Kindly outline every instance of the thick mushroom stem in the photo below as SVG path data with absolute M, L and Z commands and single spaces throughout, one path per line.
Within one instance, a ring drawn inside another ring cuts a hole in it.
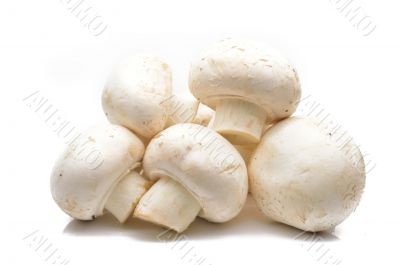
M 179 183 L 167 177 L 164 177 L 157 181 L 142 198 L 139 202 L 134 212 L 134 216 L 140 219 L 154 223 L 174 230 L 179 233 L 183 231 L 193 222 L 200 211 L 201 207 L 197 200 Z
M 215 118 L 211 128 L 221 134 L 233 144 L 244 144 L 259 143 L 261 136 L 263 127 L 267 117 L 267 112 L 263 109 L 255 104 L 239 99 L 221 99 L 216 106 Z
M 105 205 L 105 209 L 111 213 L 120 223 L 124 223 L 131 215 L 136 206 L 140 199 L 143 195 L 149 188 L 151 184 L 147 179 L 140 175 L 136 170 L 131 171 L 125 176 L 122 179 L 113 190 L 107 201 Z

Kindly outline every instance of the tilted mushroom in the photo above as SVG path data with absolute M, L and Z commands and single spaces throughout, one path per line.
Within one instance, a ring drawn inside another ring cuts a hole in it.
M 292 117 L 278 123 L 266 132 L 252 157 L 249 167 L 249 176 L 251 192 L 258 206 L 264 214 L 275 220 L 298 228 L 307 231 L 321 231 L 331 229 L 347 218 L 356 208 L 360 200 L 365 184 L 365 167 L 362 155 L 355 144 L 348 142 L 342 146 L 338 145 L 333 133 L 321 127 L 318 121 L 307 118 L 296 118 Z
M 113 123 L 121 125 L 131 130 L 141 136 L 148 139 L 164 129 L 167 123 L 167 115 L 161 104 L 165 99 L 171 96 L 172 90 L 172 76 L 170 68 L 166 63 L 157 57 L 144 55 L 131 57 L 118 64 L 112 72 L 103 91 L 102 98 L 102 103 L 103 109 L 109 121 Z
M 134 212 L 134 216 L 169 228 L 182 233 L 198 215 L 212 222 L 225 222 L 236 216 L 243 207 L 246 197 L 248 188 L 247 171 L 245 164 L 240 155 L 230 143 L 217 133 L 210 129 L 199 125 L 186 123 L 175 125 L 163 131 L 153 138 L 147 147 L 143 161 L 144 175 L 154 181 L 158 180 L 142 198 L 139 202 Z
M 56 162 L 51 175 L 51 192 L 55 201 L 62 210 L 72 217 L 81 220 L 92 220 L 103 214 L 104 207 L 115 216 L 120 222 L 124 222 L 131 214 L 135 206 L 143 194 L 150 187 L 150 182 L 139 174 L 137 170 L 139 168 L 144 152 L 144 145 L 138 137 L 127 129 L 117 125 L 108 124 L 103 126 L 98 126 L 91 129 L 86 133 L 87 141 L 91 143 L 102 157 L 101 163 L 94 168 L 88 165 L 86 159 L 80 159 L 78 150 L 73 145 L 69 145 Z
M 239 41 L 227 39 L 218 42 L 213 46 L 203 52 L 192 62 L 189 75 L 189 87 L 193 95 L 203 103 L 216 110 L 215 119 L 212 126 L 214 130 L 221 134 L 234 144 L 246 144 L 259 142 L 264 124 L 273 122 L 289 116 L 295 111 L 301 93 L 299 80 L 295 69 L 287 60 L 275 51 L 271 49 L 252 42 Z

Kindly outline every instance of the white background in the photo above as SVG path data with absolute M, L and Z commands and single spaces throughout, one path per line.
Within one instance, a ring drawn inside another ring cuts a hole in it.
M 400 33 L 399 5 L 394 1 L 376 1 L 360 0 L 352 3 L 352 8 L 360 7 L 376 25 L 376 29 L 367 37 L 337 9 L 336 0 L 276 1 L 137 1 L 94 1 L 85 3 L 103 17 L 107 29 L 99 36 L 94 36 L 71 12 L 64 1 L 3 1 L 0 7 L 1 136 L 0 140 L 1 172 L 0 264 L 51 264 L 58 253 L 69 260 L 70 264 L 196 264 L 193 256 L 205 258 L 204 264 L 334 264 L 335 259 L 344 264 L 399 264 L 400 209 L 399 174 L 399 107 Z M 23 99 L 38 90 L 67 120 L 83 129 L 93 124 L 105 122 L 100 103 L 100 93 L 112 64 L 125 55 L 145 52 L 159 55 L 165 58 L 174 70 L 174 91 L 186 91 L 188 66 L 193 55 L 214 41 L 226 37 L 263 41 L 279 49 L 290 58 L 297 68 L 302 82 L 303 96 L 310 95 L 317 103 L 351 134 L 376 167 L 368 173 L 366 189 L 360 205 L 354 214 L 332 232 L 318 235 L 317 242 L 313 245 L 306 240 L 295 239 L 300 231 L 286 226 L 273 223 L 257 211 L 251 199 L 241 214 L 231 222 L 219 226 L 197 219 L 178 242 L 161 242 L 157 237 L 164 229 L 136 220 L 120 225 L 109 215 L 89 223 L 74 221 L 60 210 L 53 201 L 49 189 L 49 176 L 54 160 L 65 146 L 62 140 L 53 132 L 44 115 L 27 106 Z M 45 259 L 55 250 L 54 258 Z M 48 240 L 40 249 L 39 242 Z M 326 256 L 317 260 L 327 250 Z

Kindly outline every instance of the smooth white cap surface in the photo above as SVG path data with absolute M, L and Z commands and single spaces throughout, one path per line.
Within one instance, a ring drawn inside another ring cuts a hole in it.
M 149 138 L 161 131 L 165 127 L 167 120 L 167 115 L 161 105 L 164 99 L 171 95 L 172 89 L 172 74 L 169 65 L 157 57 L 151 56 L 134 56 L 123 61 L 117 65 L 110 75 L 102 94 L 102 105 L 105 113 L 110 122 L 121 125 L 144 137 Z
M 307 118 L 288 118 L 271 127 L 264 135 L 261 142 L 255 151 L 249 165 L 249 175 L 251 192 L 258 206 L 266 215 L 275 220 L 307 231 L 319 231 L 331 229 L 340 223 L 354 211 L 360 200 L 365 184 L 365 167 L 363 158 L 358 147 L 351 142 L 341 146 L 342 141 L 336 141 L 334 133 L 323 129 L 315 120 Z

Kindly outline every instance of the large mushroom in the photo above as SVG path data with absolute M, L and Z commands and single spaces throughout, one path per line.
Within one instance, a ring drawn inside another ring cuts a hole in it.
M 268 130 L 252 156 L 249 167 L 250 190 L 258 206 L 263 213 L 274 220 L 308 231 L 316 232 L 331 229 L 347 218 L 356 208 L 360 200 L 365 184 L 365 168 L 363 158 L 357 146 L 350 141 L 341 147 L 335 140 L 333 132 L 321 127 L 318 121 L 308 118 L 296 118 L 292 117 L 278 123 Z
M 124 222 L 131 214 L 135 206 L 144 193 L 150 187 L 150 182 L 139 174 L 138 170 L 144 153 L 144 145 L 138 137 L 127 129 L 117 125 L 108 124 L 103 126 L 98 126 L 91 129 L 86 133 L 87 142 L 90 143 L 101 157 L 101 162 L 96 167 L 92 167 L 88 164 L 87 159 L 82 159 L 79 155 L 80 151 L 74 145 L 69 145 L 56 162 L 51 175 L 51 192 L 55 201 L 62 210 L 72 217 L 81 220 L 92 220 L 102 215 L 105 208 L 115 216 L 120 222 Z
M 212 222 L 225 222 L 236 216 L 243 207 L 246 197 L 248 188 L 247 171 L 244 161 L 234 147 L 225 139 L 217 133 L 210 129 L 199 125 L 186 123 L 174 125 L 163 131 L 153 138 L 147 147 L 143 161 L 143 167 L 146 177 L 153 181 L 157 181 L 143 197 L 139 202 L 134 212 L 134 216 L 169 228 L 182 233 L 198 215 Z
M 203 103 L 216 110 L 212 128 L 221 134 L 234 144 L 241 144 L 258 143 L 265 123 L 271 123 L 289 116 L 295 111 L 301 94 L 299 79 L 293 66 L 283 57 L 274 50 L 252 42 L 239 41 L 230 39 L 226 39 L 218 42 L 213 46 L 203 52 L 192 62 L 189 75 L 189 87 L 193 95 Z

